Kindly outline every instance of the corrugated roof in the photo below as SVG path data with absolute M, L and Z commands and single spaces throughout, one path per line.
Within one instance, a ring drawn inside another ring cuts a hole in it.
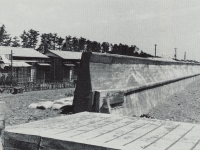
M 82 52 L 67 51 L 52 50 L 50 50 L 48 51 L 64 59 L 81 59 L 82 53 Z
M 25 57 L 40 58 L 49 58 L 45 55 L 44 55 L 37 51 L 33 49 L 29 48 L 14 47 L 10 47 L 0 46 L 0 55 L 9 54 L 10 54 L 12 49 L 13 55 L 13 56 L 20 57 Z

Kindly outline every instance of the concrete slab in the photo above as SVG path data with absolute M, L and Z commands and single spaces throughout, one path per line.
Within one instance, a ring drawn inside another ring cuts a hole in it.
M 116 149 L 133 150 L 133 149 L 142 150 L 168 149 L 173 150 L 179 149 L 183 150 L 198 149 L 200 146 L 200 125 L 185 123 L 168 121 L 133 117 L 124 117 L 107 114 L 83 112 L 83 113 L 52 118 L 19 125 L 6 127 L 4 134 L 4 149 L 27 150 L 37 149 L 44 150 L 68 149 L 73 150 L 78 149 L 87 150 L 91 149 L 102 150 Z

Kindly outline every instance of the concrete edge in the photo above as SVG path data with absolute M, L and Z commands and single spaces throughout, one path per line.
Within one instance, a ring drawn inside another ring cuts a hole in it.
M 186 79 L 194 77 L 200 75 L 200 74 L 194 74 L 196 75 L 185 76 L 187 77 L 182 77 L 174 79 L 173 79 L 166 81 L 159 82 L 146 85 L 144 85 L 137 87 L 131 87 L 124 89 L 117 89 L 101 90 L 93 90 L 99 92 L 104 92 L 108 91 L 113 92 L 121 92 L 123 91 L 125 96 L 126 95 L 127 95 L 137 92 L 149 89 L 161 86 L 175 82 Z
M 175 61 L 157 60 L 148 58 L 144 58 L 132 56 L 121 55 L 117 54 L 101 53 L 92 52 L 85 52 L 82 54 L 82 58 L 84 55 L 88 55 L 88 53 L 92 56 L 90 60 L 90 63 L 95 63 L 112 64 L 119 64 L 117 63 L 124 64 L 145 64 L 152 65 L 150 64 L 159 65 L 195 65 L 199 66 L 200 64 L 200 63 L 185 62 L 181 61 Z

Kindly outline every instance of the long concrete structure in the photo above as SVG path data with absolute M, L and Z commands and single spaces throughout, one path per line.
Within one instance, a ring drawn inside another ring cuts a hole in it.
M 200 64 L 188 63 L 184 62 L 172 61 L 162 61 L 151 59 L 147 59 L 134 57 L 97 53 L 83 53 L 80 65 L 78 77 L 73 104 L 75 113 L 85 111 L 95 112 L 112 113 L 123 115 L 133 116 L 134 115 L 138 116 L 145 114 L 159 103 L 164 101 L 166 97 L 170 95 L 183 89 L 188 84 L 195 80 L 200 79 Z
M 5 126 L 4 111 L 6 107 L 6 103 L 2 101 L 0 101 L 0 150 L 3 150 L 2 143 L 2 139 L 3 131 L 5 127 Z
M 7 127 L 4 132 L 4 140 L 3 142 L 4 150 L 117 150 L 121 149 L 126 150 L 188 150 L 200 150 L 200 137 L 198 133 L 200 133 L 200 125 L 160 120 L 147 119 L 136 117 L 127 117 L 108 114 L 83 112 L 75 114 L 52 118 L 19 125 Z

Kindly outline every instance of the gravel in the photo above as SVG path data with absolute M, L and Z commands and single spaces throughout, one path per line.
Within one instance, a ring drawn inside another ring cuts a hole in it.
M 4 107 L 5 121 L 5 125 L 14 125 L 18 124 L 27 123 L 31 121 L 39 120 L 51 117 L 54 117 L 63 115 L 61 110 L 54 110 L 48 109 L 44 110 L 38 109 L 32 109 L 27 107 L 32 103 L 35 103 L 49 101 L 53 101 L 62 98 L 67 97 L 68 94 L 65 93 L 73 93 L 74 89 L 72 88 L 68 88 L 70 89 L 47 90 L 43 91 L 39 91 L 25 92 L 21 94 L 14 94 L 16 95 L 10 94 L 2 94 L 0 98 L 1 98 L 1 100 L 6 102 L 6 107 Z
M 46 118 L 59 116 L 63 115 L 61 110 L 54 110 L 48 109 L 44 110 L 27 108 L 32 103 L 36 103 L 46 101 L 54 101 L 54 100 L 66 97 L 69 95 L 72 96 L 71 93 L 73 93 L 74 89 L 61 89 L 57 90 L 35 91 L 29 92 L 25 92 L 22 94 L 15 94 L 17 95 L 9 94 L 4 94 L 0 95 L 1 100 L 6 101 L 6 107 L 4 108 L 5 116 L 5 121 L 6 125 L 12 125 L 26 123 L 37 120 L 45 119 Z M 154 118 L 164 120 L 168 120 L 184 122 L 195 123 L 200 124 L 200 79 L 188 85 L 184 90 L 174 94 L 166 98 L 165 102 L 158 105 L 147 114 L 144 114 L 142 117 Z M 65 114 L 71 114 L 67 110 Z
M 166 98 L 165 102 L 158 105 L 151 111 L 150 111 L 148 115 L 157 119 L 165 120 L 169 120 L 183 122 L 194 123 L 199 124 L 200 122 L 200 79 L 189 84 L 185 89 Z

